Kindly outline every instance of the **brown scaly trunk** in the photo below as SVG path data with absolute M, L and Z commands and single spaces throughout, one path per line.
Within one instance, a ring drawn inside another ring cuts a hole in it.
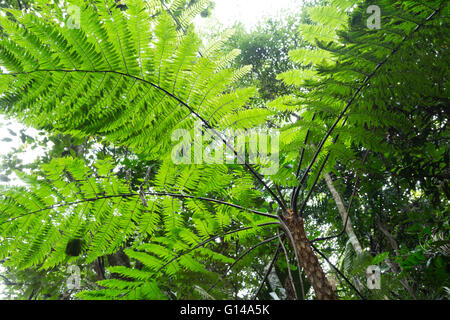
M 298 255 L 300 265 L 304 269 L 305 273 L 315 292 L 317 299 L 322 300 L 339 300 L 332 288 L 326 277 L 325 273 L 320 265 L 317 257 L 313 250 L 304 230 L 304 223 L 302 218 L 295 215 L 290 210 L 284 220 L 288 228 L 292 234 L 295 246 L 295 249 Z

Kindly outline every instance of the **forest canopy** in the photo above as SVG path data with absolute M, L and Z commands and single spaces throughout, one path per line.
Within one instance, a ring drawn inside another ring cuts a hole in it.
M 35 134 L 8 126 L 8 135 L 0 138 L 2 144 L 18 141 L 13 150 L 0 156 L 0 277 L 2 295 L 7 299 L 62 300 L 251 300 L 371 300 L 448 299 L 450 294 L 449 168 L 449 2 L 444 0 L 350 0 L 298 1 L 301 10 L 263 20 L 251 30 L 238 23 L 231 30 L 218 26 L 208 31 L 197 29 L 195 21 L 214 15 L 215 3 L 210 0 L 33 0 L 9 1 L 0 1 L 0 115 L 34 130 Z M 44 150 L 34 162 L 22 161 L 29 150 Z

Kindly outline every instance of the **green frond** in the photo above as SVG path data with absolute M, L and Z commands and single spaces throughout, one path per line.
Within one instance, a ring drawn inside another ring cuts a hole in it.
M 240 109 L 249 96 L 239 96 L 222 111 L 229 87 L 249 71 L 249 66 L 238 70 L 226 69 L 237 54 L 237 50 L 227 54 L 219 54 L 219 50 L 231 34 L 227 31 L 220 40 L 213 43 L 203 50 L 200 42 L 191 27 L 180 39 L 177 33 L 176 23 L 168 12 L 162 12 L 152 20 L 148 20 L 148 11 L 141 0 L 133 0 L 128 3 L 126 12 L 117 9 L 113 1 L 86 1 L 78 0 L 72 2 L 81 8 L 80 27 L 76 28 L 61 26 L 57 21 L 68 22 L 64 8 L 55 9 L 54 16 L 51 20 L 49 8 L 42 9 L 43 19 L 31 13 L 14 12 L 17 24 L 2 15 L 0 23 L 9 36 L 0 40 L 2 64 L 8 69 L 1 77 L 7 80 L 0 103 L 2 109 L 21 118 L 26 124 L 83 137 L 100 134 L 112 143 L 129 146 L 138 152 L 144 152 L 149 155 L 155 152 L 167 152 L 172 144 L 169 133 L 174 130 L 192 127 L 193 121 L 209 118 L 212 123 L 217 122 L 223 113 Z M 185 22 L 204 5 L 206 1 L 199 1 L 185 12 Z M 37 112 L 29 112 L 31 107 Z

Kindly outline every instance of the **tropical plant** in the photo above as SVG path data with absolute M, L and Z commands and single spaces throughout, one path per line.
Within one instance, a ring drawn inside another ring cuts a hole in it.
M 358 193 L 359 186 L 374 188 L 367 176 L 377 173 L 376 159 L 382 155 L 389 170 L 407 169 L 419 176 L 418 168 L 431 168 L 430 174 L 440 180 L 439 187 L 432 188 L 426 176 L 421 188 L 438 198 L 430 216 L 435 221 L 441 219 L 445 208 L 436 214 L 433 210 L 446 202 L 441 198 L 448 195 L 448 175 L 444 174 L 442 164 L 448 161 L 448 144 L 444 138 L 447 121 L 439 108 L 447 102 L 447 43 L 444 38 L 448 27 L 441 21 L 448 13 L 447 1 L 373 1 L 383 12 L 381 29 L 368 30 L 367 1 L 337 0 L 308 8 L 309 23 L 300 25 L 301 38 L 309 45 L 289 52 L 295 68 L 279 75 L 291 92 L 261 106 L 250 102 L 257 92 L 255 88 L 236 88 L 239 82 L 252 68 L 248 66 L 230 67 L 240 50 L 222 50 L 231 33 L 205 46 L 191 25 L 192 18 L 206 9 L 209 1 L 200 1 L 185 9 L 186 1 L 130 0 L 120 4 L 114 1 L 74 0 L 52 4 L 35 0 L 31 10 L 3 9 L 0 21 L 3 35 L 0 41 L 1 89 L 0 107 L 3 112 L 35 128 L 88 141 L 101 140 L 103 144 L 125 148 L 142 163 L 148 164 L 148 170 L 121 170 L 113 157 L 89 159 L 74 152 L 71 156 L 54 158 L 29 173 L 16 172 L 27 185 L 3 188 L 0 200 L 0 257 L 9 268 L 48 270 L 62 265 L 100 263 L 107 256 L 109 267 L 97 290 L 84 290 L 77 297 L 88 299 L 158 299 L 187 297 L 195 287 L 198 298 L 227 297 L 226 289 L 218 290 L 218 283 L 227 286 L 227 276 L 250 255 L 261 252 L 259 265 L 269 265 L 263 271 L 261 285 L 248 270 L 243 283 L 255 289 L 254 297 L 258 296 L 280 253 L 285 255 L 289 285 L 306 299 L 308 291 L 296 289 L 292 268 L 304 273 L 317 299 L 337 299 L 339 295 L 328 279 L 318 258 L 326 260 L 341 278 L 344 298 L 365 298 L 360 284 L 361 268 L 385 260 L 387 255 L 380 252 L 360 252 L 356 267 L 349 248 L 342 262 L 344 273 L 332 264 L 323 250 L 324 242 L 346 236 L 351 240 L 364 230 L 364 216 L 357 218 L 360 229 L 348 233 L 352 203 L 359 199 L 359 210 L 373 197 Z M 174 164 L 172 133 L 182 129 L 198 135 L 198 123 L 208 130 L 240 161 L 231 165 L 193 164 Z M 264 164 L 250 165 L 225 134 L 228 130 L 265 129 L 269 127 L 280 130 L 280 170 L 274 175 L 261 175 Z M 329 219 L 316 208 L 322 205 L 323 192 L 315 192 L 324 176 L 343 217 L 334 223 L 344 230 L 334 236 L 321 234 Z M 348 184 L 356 177 L 351 193 L 343 192 L 350 204 L 342 211 L 330 173 L 345 179 Z M 377 217 L 382 234 L 391 235 L 382 223 L 390 214 L 375 211 L 371 202 L 370 217 Z M 414 268 L 421 259 L 401 261 L 402 251 L 394 246 L 402 269 Z M 449 280 L 442 272 L 442 257 L 433 259 L 441 284 Z M 233 259 L 229 255 L 237 238 L 245 250 Z M 279 243 L 271 254 L 259 249 L 275 241 Z M 420 134 L 425 147 L 410 137 Z M 403 288 L 389 288 L 398 292 L 410 289 L 407 282 Z M 396 159 L 401 159 L 406 168 L 395 167 Z M 70 8 L 78 8 L 80 15 L 74 17 Z M 411 149 L 420 161 L 407 156 Z M 447 244 L 444 233 L 440 248 Z M 436 245 L 427 237 L 427 246 Z M 296 267 L 289 262 L 294 255 Z

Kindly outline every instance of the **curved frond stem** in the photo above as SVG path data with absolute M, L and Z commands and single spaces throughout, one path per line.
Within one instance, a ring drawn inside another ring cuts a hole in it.
M 327 261 L 327 262 L 350 286 L 362 300 L 367 300 L 345 275 L 333 264 L 330 261 L 326 256 L 325 254 L 324 254 L 311 243 L 311 247 L 324 259 Z
M 299 162 L 297 168 L 296 174 L 296 178 L 298 179 L 300 175 L 301 167 L 303 163 L 304 156 L 306 149 L 306 145 L 308 142 L 310 134 L 310 130 L 308 130 L 305 138 L 304 145 L 302 149 Z M 294 212 L 296 212 L 296 205 L 294 204 L 297 200 L 301 189 L 300 187 L 295 187 L 292 194 L 291 201 L 291 206 Z M 315 120 L 316 114 L 315 112 L 314 114 L 311 121 L 312 122 Z
M 43 72 L 54 72 L 77 73 L 77 72 L 84 73 L 104 73 L 115 74 L 130 78 L 147 84 L 164 93 L 175 100 L 180 104 L 189 110 L 190 113 L 198 119 L 220 139 L 231 152 L 242 162 L 244 166 L 271 195 L 276 202 L 280 205 L 284 212 L 286 212 L 287 208 L 283 200 L 279 198 L 252 166 L 246 162 L 239 153 L 230 145 L 229 141 L 225 138 L 206 120 L 190 106 L 185 102 L 172 93 L 152 82 L 130 74 L 118 71 L 110 70 L 85 70 L 75 69 L 71 70 L 67 69 L 36 69 L 38 70 L 9 73 L 0 73 L 0 76 L 6 75 L 7 76 L 13 76 Z
M 160 0 L 161 5 L 163 10 L 164 10 L 170 15 L 173 20 L 177 25 L 183 32 L 185 34 L 186 34 L 186 30 L 183 27 L 179 21 L 170 9 L 170 8 L 167 7 L 163 0 Z
M 173 20 L 177 25 L 183 32 L 186 36 L 187 32 L 187 30 L 183 27 L 178 18 L 173 14 L 172 10 L 170 10 L 163 1 L 164 0 L 160 0 L 162 7 L 166 10 Z M 200 57 L 203 57 L 203 55 L 199 49 L 198 51 L 198 55 L 199 53 Z
M 281 247 L 281 244 L 279 243 L 274 255 L 274 256 L 272 259 L 270 264 L 260 285 L 254 294 L 252 300 L 256 300 L 256 299 L 263 287 L 265 282 L 267 281 L 269 274 L 270 274 L 275 263 L 278 258 Z M 275 237 L 278 238 L 278 237 L 279 236 Z
M 279 230 L 277 230 L 278 238 L 286 260 L 288 273 L 289 281 L 292 287 L 292 289 L 294 293 L 295 300 L 298 300 L 297 292 L 296 289 L 290 266 L 290 264 L 287 250 L 285 246 L 282 238 L 279 232 Z M 305 300 L 305 296 L 302 278 L 300 276 L 300 280 L 302 293 L 303 300 Z
M 255 228 L 256 227 L 244 227 L 246 228 L 241 228 L 236 230 L 230 231 L 223 234 L 217 235 L 210 238 L 200 243 L 194 247 L 178 255 L 159 268 L 156 273 L 160 272 L 166 267 L 173 262 L 186 255 L 202 247 L 211 242 L 216 240 L 218 238 L 233 234 L 234 234 Z M 258 227 L 262 227 L 270 225 L 275 225 L 280 223 L 274 222 L 270 222 L 272 223 L 266 223 L 255 226 Z M 266 240 L 255 247 L 255 248 L 259 246 L 268 242 L 270 241 Z M 273 241 L 274 239 L 270 240 Z
M 122 194 L 120 195 L 115 195 L 103 196 L 94 198 L 84 199 L 72 202 L 66 203 L 61 203 L 50 206 L 34 211 L 23 214 L 9 219 L 4 222 L 5 223 L 11 222 L 21 218 L 27 216 L 40 213 L 48 210 L 52 210 L 58 208 L 75 205 L 90 202 L 94 202 L 94 201 L 110 199 L 117 198 L 127 198 L 136 196 L 140 196 L 136 194 Z
M 275 188 L 278 193 L 278 194 L 280 198 L 280 199 L 286 208 L 287 208 L 287 205 L 284 199 L 284 197 L 282 191 L 278 185 L 274 183 Z
M 187 199 L 200 200 L 219 204 L 235 208 L 240 210 L 249 212 L 262 216 L 278 220 L 280 219 L 278 216 L 266 213 L 251 209 L 247 208 L 220 200 L 209 198 L 202 197 L 198 197 L 186 195 L 170 193 L 164 193 L 148 192 L 143 194 L 146 194 L 144 195 L 159 196 L 170 196 L 168 197 Z
M 169 265 L 184 256 L 191 253 L 196 250 L 217 239 L 218 238 L 233 234 L 256 228 L 254 227 L 245 227 L 239 229 L 227 232 L 222 234 L 216 235 L 202 242 L 190 249 L 182 253 L 178 254 L 178 255 L 167 262 L 156 271 L 156 274 L 160 272 Z M 269 222 L 271 223 L 266 223 L 255 226 L 258 227 L 262 227 L 272 225 L 276 225 L 280 223 L 276 222 Z M 121 295 L 122 297 L 125 296 L 135 289 L 132 289 Z
M 8 219 L 4 223 L 11 222 L 26 216 L 40 213 L 48 210 L 52 210 L 57 208 L 70 206 L 90 202 L 94 202 L 99 200 L 103 200 L 117 198 L 123 198 L 140 197 L 140 194 L 136 193 L 132 193 L 128 194 L 124 194 L 103 196 L 94 198 L 84 199 L 68 203 L 63 203 L 57 204 L 40 209 L 35 211 L 26 213 L 19 216 Z M 200 200 L 219 204 L 232 207 L 241 210 L 253 213 L 262 216 L 268 217 L 274 219 L 279 220 L 278 216 L 260 212 L 256 210 L 245 208 L 241 206 L 215 199 L 185 195 L 169 193 L 148 192 L 143 195 L 158 196 L 165 196 L 174 198 L 189 199 Z
M 296 178 L 298 179 L 300 175 L 301 167 L 303 162 L 305 151 L 305 147 L 309 139 L 310 131 L 310 129 L 308 129 L 307 133 L 305 138 L 304 145 L 302 148 L 302 149 L 299 162 L 297 168 L 296 174 Z M 311 120 L 312 123 L 315 120 L 316 114 L 315 112 Z
M 271 242 L 277 239 L 278 237 L 279 236 L 275 236 L 265 240 L 257 244 L 246 250 L 243 254 L 239 256 L 233 264 L 229 267 L 225 273 L 224 277 L 226 277 L 237 264 L 244 258 L 253 251 L 259 247 L 263 245 Z M 216 287 L 220 281 L 220 278 L 215 284 L 208 289 L 208 293 Z
M 318 182 L 324 168 L 331 154 L 329 151 L 321 166 L 319 169 L 318 173 L 309 191 L 302 204 L 299 214 L 302 218 L 303 212 Z M 340 135 L 338 134 L 333 141 L 333 144 L 336 144 L 338 142 Z M 348 119 L 348 117 L 346 117 L 342 125 L 342 127 L 344 127 Z M 293 204 L 297 205 L 297 201 Z M 301 186 L 300 187 L 298 190 L 300 190 Z

